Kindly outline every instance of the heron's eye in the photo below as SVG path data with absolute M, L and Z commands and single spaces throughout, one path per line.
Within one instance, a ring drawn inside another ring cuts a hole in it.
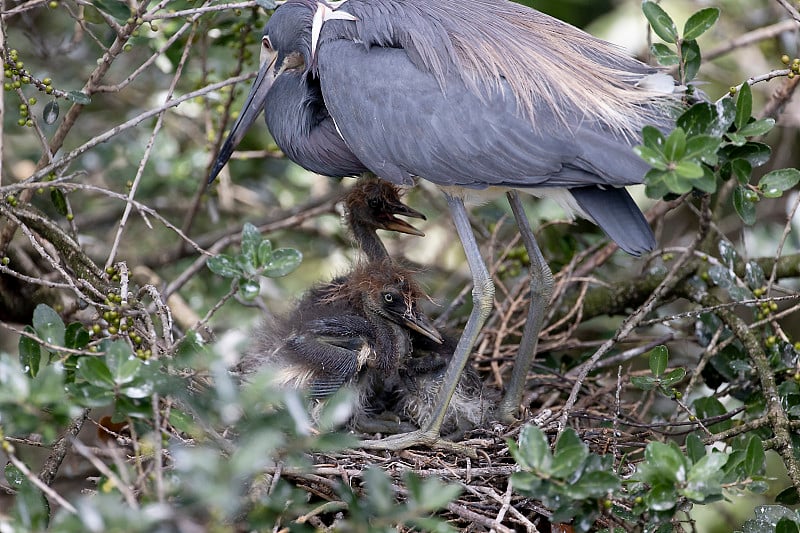
M 393 295 L 390 293 L 385 293 L 383 297 L 384 297 L 385 302 L 390 303 L 392 303 L 394 299 Z
M 270 40 L 269 37 L 265 35 L 265 36 L 262 37 L 262 47 L 267 50 L 272 50 L 273 48 Z

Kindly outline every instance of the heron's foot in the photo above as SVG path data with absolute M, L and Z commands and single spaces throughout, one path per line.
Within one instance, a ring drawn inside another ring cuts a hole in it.
M 477 458 L 477 452 L 471 447 L 443 439 L 435 432 L 428 430 L 418 430 L 391 436 L 381 439 L 361 441 L 359 445 L 362 449 L 392 450 L 394 451 L 406 449 L 414 446 L 423 446 L 433 448 L 469 456 L 472 458 Z
M 520 399 L 514 398 L 509 398 L 507 394 L 498 406 L 495 412 L 496 419 L 505 424 L 512 424 L 518 420 L 520 415 Z

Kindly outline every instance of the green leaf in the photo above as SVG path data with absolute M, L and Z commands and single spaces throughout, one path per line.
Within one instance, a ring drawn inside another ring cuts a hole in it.
M 766 459 L 762 441 L 758 436 L 752 435 L 749 440 L 745 454 L 744 466 L 746 475 L 752 477 L 763 474 L 766 467 Z
M 262 267 L 267 264 L 268 264 L 271 259 L 272 255 L 272 246 L 270 241 L 266 239 L 263 239 L 258 246 L 257 255 L 257 266 Z
M 685 158 L 700 158 L 703 162 L 712 166 L 717 164 L 717 151 L 721 143 L 720 138 L 709 135 L 695 135 L 688 138 L 686 144 L 686 151 Z
M 238 292 L 241 297 L 247 301 L 253 301 L 260 293 L 260 285 L 259 281 L 254 279 L 240 278 L 238 282 Z
M 738 134 L 747 137 L 760 136 L 766 134 L 774 128 L 775 120 L 771 118 L 765 118 L 748 123 L 738 131 Z
M 539 475 L 524 471 L 520 471 L 512 473 L 511 480 L 513 489 L 518 493 L 536 498 L 540 498 L 546 490 L 544 486 L 548 485 Z M 520 465 L 519 461 L 516 462 Z
M 593 471 L 585 474 L 576 482 L 567 485 L 564 490 L 566 495 L 573 499 L 580 500 L 590 498 L 599 498 L 604 496 L 610 492 L 617 490 L 621 484 L 619 478 L 611 472 L 601 471 Z
M 677 503 L 678 495 L 673 484 L 658 484 L 652 486 L 650 490 L 645 494 L 644 498 L 645 502 L 650 509 L 657 511 L 665 511 L 674 508 Z
M 692 181 L 692 185 L 699 190 L 711 194 L 717 191 L 717 178 L 714 172 L 709 167 L 703 167 L 704 172 L 702 177 Z
M 734 159 L 730 164 L 731 173 L 735 176 L 740 185 L 746 185 L 750 182 L 750 178 L 752 173 L 752 165 L 745 159 Z
M 299 266 L 302 261 L 302 255 L 298 250 L 290 248 L 280 248 L 273 251 L 271 258 L 263 267 L 263 275 L 272 278 L 284 276 L 292 272 Z
M 420 509 L 430 512 L 443 508 L 449 503 L 459 496 L 463 489 L 458 485 L 445 483 L 434 477 L 421 480 L 419 491 L 419 496 L 416 502 Z M 408 473 L 405 477 L 407 486 L 409 478 L 415 478 L 419 479 L 418 476 Z
M 87 346 L 91 339 L 88 331 L 79 323 L 75 322 L 68 325 L 65 332 L 65 347 L 72 349 L 81 349 Z
M 63 216 L 68 216 L 68 207 L 64 193 L 60 189 L 55 187 L 51 187 L 50 191 L 50 195 L 51 201 L 54 206 L 59 214 Z
M 684 40 L 681 44 L 681 53 L 684 64 L 683 83 L 687 83 L 695 78 L 700 68 L 702 60 L 699 46 L 695 40 Z
M 20 471 L 13 464 L 8 463 L 5 468 L 5 476 L 7 481 L 16 491 L 11 511 L 17 517 L 18 525 L 22 526 L 21 530 L 30 531 L 46 531 L 50 513 L 49 504 L 43 493 Z
M 642 159 L 652 167 L 659 170 L 663 171 L 668 168 L 667 162 L 662 153 L 647 146 L 642 145 L 634 147 L 634 152 Z
M 794 486 L 789 486 L 789 487 L 780 492 L 775 498 L 776 503 L 787 505 L 795 505 L 800 504 L 800 493 Z
M 122 385 L 129 383 L 136 377 L 142 364 L 141 360 L 134 356 L 129 346 L 119 339 L 109 345 L 106 352 L 106 363 L 111 374 L 115 384 Z
M 131 17 L 131 11 L 126 3 L 118 0 L 91 0 L 91 2 L 97 9 L 110 15 L 120 21 L 124 21 L 130 17 Z
M 236 262 L 233 257 L 225 254 L 218 254 L 220 255 L 207 259 L 206 264 L 210 270 L 221 277 L 230 278 L 234 278 L 240 276 L 242 273 L 241 269 L 237 266 Z
M 709 497 L 721 494 L 721 488 L 720 481 L 725 472 L 722 469 L 728 459 L 728 454 L 722 453 L 711 453 L 706 455 L 692 467 L 689 471 L 686 485 L 681 492 L 687 497 L 696 501 L 702 501 Z
M 41 345 L 35 339 L 22 335 L 19 339 L 18 347 L 19 355 L 19 359 L 24 371 L 33 378 L 39 372 L 41 357 Z M 35 335 L 33 328 L 26 326 L 25 331 Z
M 736 114 L 736 106 L 731 97 L 727 96 L 716 102 L 715 106 L 716 112 L 716 121 L 711 131 L 707 132 L 711 135 L 718 137 L 720 137 L 728 131 L 735 120 Z
M 82 105 L 87 105 L 91 103 L 90 97 L 84 93 L 80 91 L 69 91 L 66 95 L 67 99 L 77 104 Z
M 364 473 L 364 478 L 366 485 L 366 489 L 367 499 L 375 512 L 381 514 L 389 514 L 395 505 L 394 496 L 394 492 L 389 477 L 377 467 L 369 467 Z
M 42 118 L 46 125 L 52 125 L 58 118 L 60 110 L 57 100 L 54 100 L 47 103 L 44 108 L 42 114 Z
M 729 159 L 732 160 L 739 158 L 747 160 L 754 168 L 762 165 L 768 161 L 771 155 L 771 148 L 765 144 L 751 141 L 740 147 L 731 147 L 727 154 Z
M 642 141 L 644 145 L 662 154 L 666 138 L 661 131 L 653 126 L 647 125 L 642 130 Z
M 716 107 L 706 102 L 701 102 L 691 106 L 690 108 L 683 112 L 676 122 L 677 126 L 683 128 L 689 138 L 703 135 L 707 135 L 713 138 L 718 139 L 720 135 L 715 135 L 711 133 L 712 129 L 715 125 L 718 118 Z
M 261 235 L 256 227 L 250 223 L 245 223 L 241 235 L 241 254 L 249 265 L 251 265 L 254 270 L 257 263 L 257 255 L 259 247 L 262 241 Z
M 705 456 L 706 452 L 705 447 L 700 438 L 696 433 L 688 434 L 686 441 L 686 451 L 687 455 L 692 462 L 692 463 L 696 463 Z
M 746 225 L 753 225 L 756 221 L 756 212 L 755 203 L 748 201 L 746 193 L 747 191 L 744 187 L 740 186 L 734 190 L 733 199 L 734 207 L 737 213 Z
M 65 326 L 63 321 L 57 313 L 50 307 L 44 304 L 38 304 L 34 310 L 32 324 L 38 336 L 47 343 L 57 346 L 64 346 L 65 332 Z
M 752 93 L 749 83 L 744 82 L 738 92 L 738 96 L 736 106 L 736 115 L 734 123 L 737 130 L 740 130 L 746 126 L 752 114 Z
M 679 58 L 675 51 L 663 43 L 653 43 L 650 48 L 650 53 L 661 66 L 673 66 L 679 64 Z
M 684 130 L 681 128 L 675 128 L 669 135 L 666 140 L 664 150 L 664 155 L 668 161 L 678 161 L 684 156 L 686 147 L 686 136 Z
M 706 397 L 697 398 L 693 403 L 698 418 L 708 418 L 721 416 L 727 413 L 727 411 L 721 402 L 715 398 L 710 396 Z M 715 433 L 721 431 L 729 430 L 732 425 L 731 420 L 725 420 L 709 427 L 709 430 Z
M 662 345 L 656 347 L 649 352 L 649 366 L 652 374 L 656 377 L 660 377 L 666 369 L 668 362 L 668 350 L 666 346 Z
M 552 467 L 550 471 L 553 477 L 562 479 L 571 477 L 582 464 L 589 454 L 588 448 L 580 439 L 575 431 L 571 428 L 567 428 L 561 434 L 557 440 L 553 460 Z
M 113 389 L 115 384 L 114 379 L 108 367 L 104 361 L 97 357 L 82 357 L 79 363 L 78 370 L 78 376 L 82 378 L 92 385 L 104 389 Z
M 675 172 L 683 178 L 692 180 L 702 178 L 704 175 L 703 167 L 699 164 L 692 161 L 682 160 L 675 165 Z
M 640 389 L 646 391 L 655 389 L 659 383 L 659 379 L 648 376 L 632 376 L 631 379 L 631 384 Z
M 676 43 L 678 39 L 678 34 L 676 25 L 667 13 L 658 5 L 650 1 L 645 1 L 641 7 L 650 25 L 658 36 L 665 41 L 671 43 Z
M 800 180 L 800 170 L 793 168 L 786 168 L 772 171 L 763 176 L 759 181 L 758 186 L 766 198 L 773 198 L 780 197 L 786 191 L 796 186 Z
M 528 424 L 523 427 L 520 433 L 518 446 L 515 454 L 512 450 L 512 455 L 519 466 L 525 470 L 532 470 L 536 471 L 549 472 L 552 461 L 552 457 L 547 440 L 543 432 L 538 427 Z
M 716 22 L 720 13 L 719 9 L 715 8 L 706 8 L 700 10 L 692 15 L 687 21 L 684 27 L 683 36 L 683 40 L 694 40 L 711 28 Z
M 800 533 L 800 528 L 795 520 L 785 517 L 780 519 L 777 523 L 775 527 L 775 533 Z
M 671 387 L 682 380 L 683 380 L 686 375 L 686 370 L 683 368 L 677 368 L 662 376 L 661 381 L 661 387 Z

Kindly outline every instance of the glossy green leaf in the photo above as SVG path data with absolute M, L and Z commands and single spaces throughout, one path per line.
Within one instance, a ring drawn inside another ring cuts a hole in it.
M 234 278 L 240 276 L 242 273 L 240 268 L 236 264 L 236 262 L 233 257 L 225 254 L 221 254 L 210 258 L 206 262 L 206 264 L 210 270 L 221 277 L 230 278 Z
M 298 250 L 290 248 L 280 248 L 273 251 L 269 262 L 264 265 L 263 270 L 263 275 L 272 278 L 284 276 L 292 272 L 299 266 L 302 261 L 302 255 Z
M 78 368 L 78 376 L 82 378 L 92 385 L 102 389 L 113 389 L 115 385 L 114 379 L 111 372 L 105 362 L 100 357 L 83 357 L 80 361 Z
M 678 495 L 674 485 L 663 483 L 652 486 L 650 490 L 646 493 L 644 498 L 647 505 L 650 509 L 657 511 L 665 511 L 674 508 L 677 502 Z
M 614 473 L 607 471 L 594 471 L 583 474 L 577 482 L 568 484 L 564 489 L 565 494 L 571 498 L 578 500 L 603 497 L 609 493 L 618 489 L 621 483 L 619 479 Z
M 676 128 L 670 133 L 665 142 L 664 151 L 664 155 L 668 161 L 676 161 L 680 159 L 684 156 L 686 147 L 686 135 L 682 128 Z
M 684 379 L 686 375 L 686 370 L 683 368 L 676 368 L 671 371 L 665 374 L 661 378 L 661 386 L 666 388 L 671 387 L 678 383 Z
M 389 478 L 383 471 L 376 467 L 369 467 L 364 473 L 364 478 L 366 485 L 366 495 L 371 507 L 377 512 L 384 514 L 388 514 L 395 505 L 394 496 L 394 492 Z
M 720 137 L 728 131 L 735 120 L 736 114 L 736 105 L 732 97 L 726 96 L 715 103 L 716 116 L 716 120 L 712 129 L 706 133 L 711 134 L 709 135 Z
M 683 32 L 683 40 L 694 40 L 711 28 L 716 22 L 720 13 L 719 9 L 715 8 L 704 8 L 691 15 L 685 24 Z
M 705 102 L 701 102 L 693 105 L 681 114 L 676 121 L 676 125 L 683 128 L 689 138 L 701 135 L 708 135 L 714 138 L 719 138 L 720 135 L 716 135 L 710 134 L 715 125 L 718 118 L 716 107 L 709 103 Z
M 738 147 L 731 147 L 727 154 L 729 159 L 733 160 L 738 158 L 745 159 L 755 168 L 764 164 L 771 158 L 771 148 L 766 144 L 749 141 L 745 145 Z
M 775 533 L 800 533 L 800 526 L 797 521 L 789 518 L 783 517 L 785 518 L 781 518 L 775 526 Z
M 649 367 L 653 376 L 660 377 L 664 372 L 668 363 L 668 351 L 667 346 L 661 345 L 652 349 L 649 353 Z
M 42 114 L 42 118 L 46 125 L 52 125 L 58 118 L 60 110 L 57 100 L 54 100 L 47 103 L 44 108 Z
M 789 486 L 789 487 L 780 492 L 775 498 L 775 502 L 780 504 L 787 505 L 795 505 L 800 504 L 800 493 L 794 486 Z
M 734 123 L 737 130 L 742 130 L 748 122 L 752 113 L 752 91 L 748 82 L 743 83 L 738 91 L 738 96 L 736 106 L 736 115 Z
M 659 5 L 649 1 L 645 1 L 642 5 L 642 9 L 649 23 L 653 30 L 660 38 L 669 43 L 676 43 L 678 39 L 678 35 L 677 28 L 674 22 L 670 17 Z
M 753 225 L 756 221 L 756 212 L 755 203 L 749 201 L 746 194 L 746 189 L 741 186 L 734 189 L 733 200 L 734 207 L 737 213 L 746 225 Z
M 728 459 L 728 454 L 713 452 L 706 455 L 697 462 L 689 471 L 686 485 L 681 492 L 687 497 L 695 501 L 702 501 L 711 496 L 717 495 L 721 494 L 721 480 L 724 473 L 722 469 Z
M 50 187 L 50 195 L 51 201 L 54 206 L 59 214 L 63 216 L 68 216 L 68 207 L 65 195 L 62 190 L 56 187 Z
M 66 98 L 75 103 L 81 105 L 87 105 L 91 103 L 90 97 L 84 93 L 80 91 L 70 91 L 66 94 Z
M 692 181 L 692 185 L 699 190 L 711 194 L 717 191 L 717 178 L 714 172 L 709 167 L 703 167 L 703 176 L 700 178 Z
M 704 173 L 703 167 L 699 164 L 692 161 L 682 160 L 675 165 L 675 172 L 681 177 L 691 180 L 703 177 Z
M 692 402 L 698 418 L 708 418 L 721 416 L 727 413 L 727 411 L 721 402 L 716 398 L 710 396 L 698 398 Z M 724 431 L 731 428 L 732 423 L 729 419 L 709 426 L 710 431 L 715 432 Z
M 123 385 L 131 382 L 138 373 L 143 361 L 134 356 L 129 346 L 122 341 L 118 341 L 111 342 L 106 349 L 106 364 L 116 385 Z
M 679 58 L 675 51 L 668 46 L 662 43 L 653 43 L 650 48 L 650 52 L 654 59 L 662 66 L 673 66 L 679 64 Z
M 39 371 L 41 358 L 41 344 L 34 339 L 23 335 L 19 339 L 18 347 L 19 355 L 19 360 L 25 372 L 32 377 L 36 375 Z M 34 329 L 27 325 L 24 331 L 35 335 Z
M 746 475 L 753 477 L 764 473 L 766 466 L 766 459 L 762 441 L 757 435 L 752 435 L 749 439 L 745 454 L 744 466 Z
M 695 40 L 686 40 L 681 43 L 681 51 L 684 68 L 683 73 L 684 78 L 682 82 L 687 83 L 693 80 L 699 71 L 702 62 L 701 53 L 698 45 Z
M 538 427 L 528 424 L 521 429 L 516 454 L 512 454 L 516 462 L 525 470 L 535 470 L 548 472 L 552 461 L 552 457 L 547 440 L 543 432 Z
M 254 268 L 257 262 L 257 257 L 259 246 L 262 241 L 262 237 L 257 228 L 252 223 L 245 223 L 241 235 L 241 255 L 245 258 L 246 262 Z
M 746 137 L 760 136 L 767 133 L 773 129 L 775 124 L 775 120 L 771 118 L 766 118 L 754 121 L 747 124 L 738 131 L 739 134 Z
M 746 185 L 750 182 L 750 178 L 752 174 L 752 165 L 745 159 L 736 159 L 730 162 L 730 167 L 732 175 L 736 178 L 740 185 Z
M 259 243 L 257 253 L 257 265 L 259 268 L 269 263 L 272 257 L 272 246 L 270 240 L 264 239 Z
M 686 441 L 686 453 L 692 463 L 696 463 L 705 456 L 706 452 L 705 446 L 702 442 L 700 438 L 696 433 L 688 434 Z
M 631 384 L 640 389 L 646 391 L 655 389 L 659 383 L 658 379 L 648 376 L 632 376 L 631 379 Z
M 65 347 L 72 349 L 81 349 L 87 346 L 91 338 L 88 331 L 86 329 L 82 324 L 75 322 L 67 325 L 65 332 Z
M 50 307 L 44 304 L 38 304 L 34 310 L 32 324 L 38 336 L 45 342 L 57 346 L 64 346 L 65 332 L 65 326 L 63 321 L 59 315 Z
M 685 158 L 698 158 L 705 163 L 714 166 L 717 162 L 717 151 L 721 142 L 720 138 L 708 135 L 696 135 L 687 139 Z
M 239 283 L 238 291 L 239 295 L 247 301 L 253 301 L 260 293 L 260 284 L 258 280 L 254 279 L 240 278 L 238 283 Z
M 758 186 L 765 197 L 774 198 L 782 196 L 783 192 L 793 188 L 800 182 L 800 170 L 793 168 L 785 168 L 772 171 L 763 176 L 759 181 Z
M 642 145 L 634 147 L 635 153 L 652 167 L 656 169 L 664 171 L 669 167 L 663 154 L 647 146 Z
M 581 466 L 589 454 L 588 448 L 580 439 L 576 432 L 571 428 L 566 428 L 559 436 L 557 440 L 551 469 L 550 470 L 551 475 L 556 478 L 567 478 L 574 474 L 577 469 Z

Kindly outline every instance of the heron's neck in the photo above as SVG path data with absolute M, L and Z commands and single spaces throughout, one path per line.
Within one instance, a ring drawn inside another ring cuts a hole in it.
M 390 258 L 387 250 L 374 229 L 367 228 L 360 225 L 351 223 L 350 225 L 354 240 L 369 260 L 374 262 L 381 261 Z

